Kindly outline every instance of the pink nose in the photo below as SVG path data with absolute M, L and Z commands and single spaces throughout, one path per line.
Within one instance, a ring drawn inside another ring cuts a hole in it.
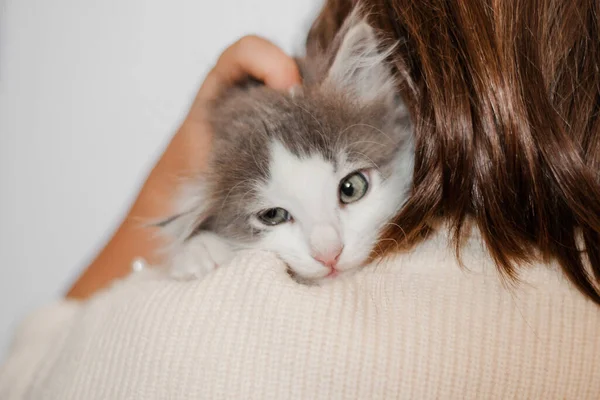
M 335 267 L 343 250 L 343 246 L 337 247 L 328 251 L 324 253 L 318 254 L 313 255 L 313 258 L 325 266 L 332 268 Z

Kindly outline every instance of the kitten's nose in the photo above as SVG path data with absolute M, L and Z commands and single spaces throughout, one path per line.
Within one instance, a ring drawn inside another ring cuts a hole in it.
M 332 268 L 336 266 L 340 256 L 343 250 L 343 246 L 340 245 L 325 252 L 313 255 L 313 258 L 325 266 Z
M 337 230 L 333 225 L 327 224 L 322 224 L 313 227 L 310 237 L 310 245 L 312 253 L 312 257 L 317 261 L 326 266 L 332 268 L 336 265 L 343 248 L 342 240 Z

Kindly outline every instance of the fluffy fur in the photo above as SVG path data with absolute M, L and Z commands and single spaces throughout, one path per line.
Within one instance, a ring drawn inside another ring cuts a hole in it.
M 173 240 L 170 264 L 174 275 L 181 277 L 198 277 L 230 259 L 233 251 L 245 248 L 263 249 L 274 252 L 287 263 L 294 276 L 305 281 L 314 281 L 338 275 L 365 265 L 373 251 L 382 230 L 403 204 L 410 186 L 413 169 L 412 126 L 402 103 L 395 93 L 394 77 L 385 61 L 388 52 L 382 50 L 374 30 L 364 21 L 351 18 L 333 48 L 300 63 L 305 85 L 290 93 L 280 93 L 258 84 L 232 89 L 214 104 L 211 121 L 215 136 L 213 153 L 208 172 L 186 188 L 180 213 L 161 224 Z M 357 172 L 368 181 L 368 188 L 362 198 L 347 205 L 340 200 L 340 184 L 347 177 Z M 275 207 L 288 211 L 289 220 L 272 227 L 261 220 L 260 214 Z

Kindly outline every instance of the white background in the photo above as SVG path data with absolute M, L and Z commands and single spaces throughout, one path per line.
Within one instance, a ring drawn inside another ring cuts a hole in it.
M 30 311 L 61 296 L 80 272 L 110 236 L 134 197 L 145 176 L 176 128 L 207 70 L 226 46 L 244 34 L 257 33 L 272 40 L 289 52 L 297 53 L 302 50 L 306 31 L 321 5 L 322 0 L 26 0 L 0 0 L 0 361 L 3 357 L 15 325 Z

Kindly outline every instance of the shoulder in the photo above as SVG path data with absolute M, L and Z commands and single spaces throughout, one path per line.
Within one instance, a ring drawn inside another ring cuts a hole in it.
M 283 264 L 269 253 L 255 252 L 242 253 L 229 265 L 217 270 L 202 281 L 179 282 L 170 280 L 159 271 L 148 271 L 126 279 L 78 307 L 65 326 L 63 340 L 47 344 L 56 348 L 51 367 L 38 374 L 31 391 L 53 398 L 65 398 L 74 393 L 105 393 L 97 388 L 100 383 L 112 387 L 111 399 L 127 398 L 128 393 L 144 393 L 146 398 L 227 398 L 290 398 L 331 398 L 332 393 L 344 393 L 351 398 L 389 398 L 405 392 L 413 393 L 415 398 L 440 397 L 453 398 L 514 397 L 507 393 L 530 393 L 532 398 L 543 397 L 543 393 L 556 393 L 557 397 L 592 398 L 600 393 L 600 374 L 590 368 L 600 347 L 600 311 L 546 266 L 531 266 L 524 283 L 512 288 L 499 279 L 484 250 L 470 249 L 461 268 L 443 236 L 437 236 L 412 251 L 367 268 L 355 275 L 318 288 L 300 285 L 290 279 Z M 563 365 L 570 365 L 573 370 L 564 374 Z

